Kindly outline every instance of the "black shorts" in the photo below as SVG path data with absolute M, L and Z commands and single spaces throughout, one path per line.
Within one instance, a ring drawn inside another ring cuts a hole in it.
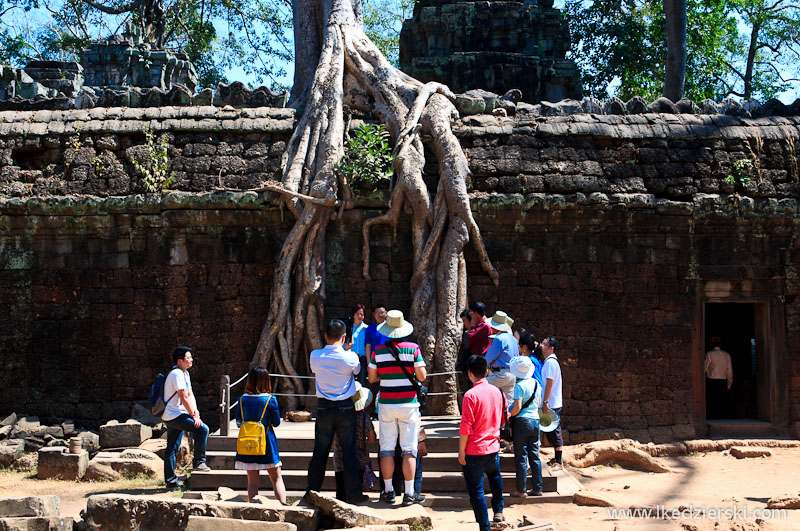
M 558 425 L 554 431 L 550 432 L 542 432 L 547 439 L 553 447 L 563 447 L 562 430 L 561 412 L 562 408 L 552 408 L 559 416 L 559 421 Z

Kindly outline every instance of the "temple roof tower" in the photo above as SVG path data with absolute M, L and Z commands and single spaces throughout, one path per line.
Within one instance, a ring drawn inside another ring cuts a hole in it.
M 582 95 L 579 72 L 575 62 L 564 58 L 570 47 L 569 29 L 559 9 L 553 9 L 553 0 L 498 1 L 418 0 L 412 18 L 404 21 L 400 38 L 400 64 L 403 71 L 422 81 L 437 81 L 445 83 L 456 93 L 478 88 L 502 94 L 511 89 L 521 89 L 525 102 L 558 101 L 567 98 L 581 99 Z

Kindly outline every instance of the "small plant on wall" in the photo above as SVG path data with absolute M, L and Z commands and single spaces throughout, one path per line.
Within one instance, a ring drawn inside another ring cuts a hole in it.
M 739 186 L 743 186 L 752 180 L 753 174 L 756 168 L 753 159 L 741 159 L 733 162 L 733 172 L 726 177 L 726 181 Z
M 389 141 L 389 134 L 384 125 L 380 124 L 362 124 L 355 129 L 353 138 L 347 143 L 344 157 L 336 166 L 337 172 L 347 179 L 348 183 L 355 185 L 365 185 L 373 188 L 379 180 L 388 178 L 393 174 L 392 165 L 393 157 Z
M 169 142 L 167 135 L 161 135 L 157 140 L 151 128 L 147 127 L 144 131 L 146 139 L 146 150 L 145 161 L 142 162 L 135 157 L 130 157 L 130 161 L 134 167 L 142 176 L 145 189 L 147 193 L 159 193 L 169 188 L 174 180 L 174 172 L 169 172 L 169 158 L 168 154 Z

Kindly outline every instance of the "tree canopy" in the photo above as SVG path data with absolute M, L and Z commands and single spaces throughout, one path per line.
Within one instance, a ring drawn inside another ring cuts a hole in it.
M 684 96 L 698 101 L 705 98 L 720 99 L 731 95 L 746 98 L 768 99 L 789 88 L 796 79 L 800 55 L 800 7 L 787 0 L 686 0 L 686 41 L 687 58 Z M 662 93 L 667 60 L 666 21 L 662 0 L 565 0 L 565 8 L 573 38 L 572 56 L 581 68 L 585 93 L 604 99 L 610 92 L 625 100 L 636 95 L 652 100 Z
M 127 23 L 140 26 L 145 40 L 157 46 L 183 50 L 194 64 L 200 77 L 200 86 L 211 86 L 220 81 L 227 81 L 225 72 L 239 68 L 258 82 L 278 86 L 292 57 L 291 48 L 291 6 L 282 0 L 0 0 L 0 34 L 4 37 L 0 46 L 0 61 L 21 66 L 31 59 L 77 60 L 79 50 L 91 40 L 106 37 L 122 31 Z

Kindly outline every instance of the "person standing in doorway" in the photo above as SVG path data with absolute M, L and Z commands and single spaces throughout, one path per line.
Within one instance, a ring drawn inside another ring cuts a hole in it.
M 484 485 L 484 475 L 487 476 L 492 495 L 493 522 L 503 522 L 503 483 L 499 463 L 499 453 L 500 449 L 499 432 L 503 414 L 503 393 L 487 382 L 488 364 L 484 356 L 473 355 L 467 361 L 468 373 L 473 386 L 463 397 L 458 459 L 461 466 L 474 515 L 481 531 L 490 531 L 491 527 L 489 520 Z
M 183 487 L 175 472 L 176 456 L 181 444 L 183 432 L 193 433 L 194 442 L 193 471 L 211 471 L 206 462 L 206 446 L 210 428 L 201 420 L 188 371 L 193 365 L 193 358 L 191 348 L 183 346 L 174 347 L 172 354 L 174 366 L 167 376 L 164 386 L 164 395 L 172 397 L 167 404 L 162 417 L 167 428 L 167 442 L 164 463 L 164 473 L 165 483 L 168 491 Z
M 367 497 L 362 494 L 356 443 L 356 412 L 354 403 L 351 397 L 356 394 L 355 376 L 360 373 L 360 361 L 355 353 L 343 349 L 346 337 L 346 324 L 337 318 L 327 322 L 325 331 L 326 347 L 311 352 L 309 363 L 311 369 L 315 376 L 316 394 L 318 400 L 315 427 L 315 442 L 312 456 L 308 468 L 308 486 L 306 491 L 321 491 L 328 459 L 335 434 L 341 446 L 344 471 L 344 486 L 347 502 L 355 504 L 365 501 Z
M 705 362 L 706 390 L 708 409 L 708 418 L 713 419 L 723 418 L 725 416 L 728 397 L 733 381 L 733 373 L 730 353 L 721 349 L 721 338 L 714 335 L 711 339 L 711 350 L 706 353 Z
M 556 352 L 558 348 L 558 340 L 554 337 L 547 337 L 540 343 L 543 360 L 542 376 L 545 383 L 541 408 L 545 413 L 552 409 L 560 418 L 557 428 L 553 431 L 544 433 L 546 437 L 555 450 L 555 456 L 549 463 L 553 471 L 563 470 L 562 459 L 563 444 L 562 431 L 563 418 L 561 418 L 562 402 L 562 380 L 561 371 Z

